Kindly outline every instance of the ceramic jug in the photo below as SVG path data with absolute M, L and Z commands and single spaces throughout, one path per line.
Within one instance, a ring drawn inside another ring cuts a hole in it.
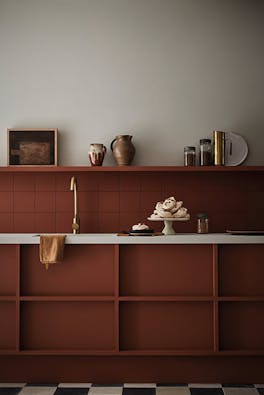
M 93 143 L 95 144 L 90 144 L 89 153 L 89 159 L 92 166 L 101 166 L 103 162 L 105 154 L 107 150 L 105 146 L 103 144 Z
M 133 136 L 129 135 L 119 135 L 115 137 L 115 138 L 111 143 L 111 149 L 113 153 L 114 158 L 118 166 L 130 165 L 134 157 L 135 153 L 135 148 L 131 140 Z

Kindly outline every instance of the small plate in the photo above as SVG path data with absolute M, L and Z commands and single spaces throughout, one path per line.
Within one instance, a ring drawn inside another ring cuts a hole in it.
M 138 233 L 130 232 L 129 234 L 132 236 L 151 236 L 155 233 L 154 232 L 144 233 Z
M 236 166 L 241 164 L 247 158 L 248 152 L 248 146 L 244 138 L 238 134 L 231 132 L 225 132 L 225 165 L 228 166 Z
M 130 231 L 129 229 L 129 234 L 135 236 L 133 235 L 137 236 L 144 235 L 144 236 L 148 235 L 148 236 L 153 234 L 154 232 L 154 230 L 153 229 L 149 229 L 135 230 L 131 229 Z

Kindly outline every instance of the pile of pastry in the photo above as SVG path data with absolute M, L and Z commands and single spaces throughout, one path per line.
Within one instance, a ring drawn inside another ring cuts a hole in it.
M 169 197 L 162 202 L 158 202 L 155 207 L 154 211 L 149 218 L 153 219 L 180 218 L 190 219 L 190 215 L 188 212 L 187 208 L 183 207 L 183 201 L 176 201 L 175 197 Z

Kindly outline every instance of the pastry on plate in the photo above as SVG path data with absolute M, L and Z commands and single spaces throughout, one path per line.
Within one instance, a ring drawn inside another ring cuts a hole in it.
M 133 225 L 131 230 L 129 231 L 131 235 L 132 234 L 151 234 L 155 231 L 154 230 L 149 228 L 149 226 L 148 226 L 143 223 L 139 223 L 134 225 Z

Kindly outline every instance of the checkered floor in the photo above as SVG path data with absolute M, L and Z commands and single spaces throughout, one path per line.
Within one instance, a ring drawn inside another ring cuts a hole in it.
M 138 384 L 132 383 L 126 384 L 104 385 L 85 383 L 67 383 L 45 384 L 8 383 L 0 383 L 0 395 L 86 395 L 169 395 L 253 395 L 264 394 L 264 384 L 179 384 L 152 384 L 154 383 Z

